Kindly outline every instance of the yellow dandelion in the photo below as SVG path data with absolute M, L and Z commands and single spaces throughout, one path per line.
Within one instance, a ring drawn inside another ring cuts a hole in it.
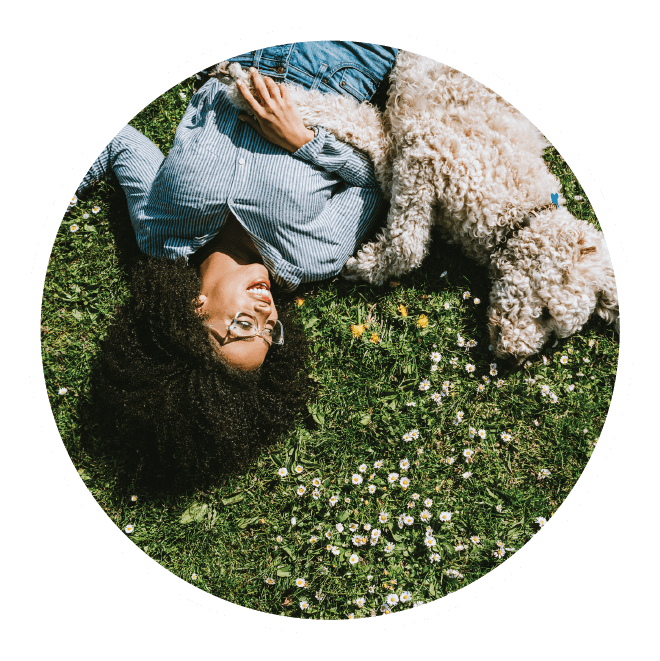
M 420 315 L 417 321 L 417 325 L 420 327 L 424 328 L 429 325 L 428 324 L 429 322 L 427 316 L 424 314 L 420 314 Z
M 301 307 L 304 303 L 304 298 L 300 296 L 299 296 L 294 299 L 298 307 Z
M 374 343 L 375 344 L 379 343 L 379 338 L 377 334 L 373 332 L 370 338 L 370 342 Z
M 403 304 L 401 304 L 397 307 L 397 311 L 401 314 L 402 317 L 406 317 L 408 316 L 408 312 L 406 308 Z
M 352 334 L 357 338 L 361 337 L 365 330 L 365 326 L 364 324 L 360 324 L 358 325 L 352 325 L 350 326 Z

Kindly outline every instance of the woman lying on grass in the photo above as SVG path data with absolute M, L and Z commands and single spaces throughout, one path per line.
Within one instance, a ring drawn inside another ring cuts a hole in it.
M 131 300 L 119 313 L 107 336 L 92 396 L 102 418 L 101 431 L 127 461 L 128 468 L 142 478 L 158 478 L 172 485 L 204 484 L 249 460 L 261 445 L 292 426 L 297 413 L 303 411 L 310 389 L 304 375 L 305 339 L 293 320 L 278 312 L 271 291 L 271 281 L 291 292 L 300 284 L 336 276 L 371 227 L 384 203 L 370 161 L 319 127 L 306 128 L 282 83 L 287 82 L 330 93 L 347 93 L 362 101 L 369 100 L 392 66 L 397 50 L 374 45 L 338 42 L 313 42 L 278 46 L 231 59 L 251 69 L 259 100 L 244 87 L 240 88 L 255 117 L 242 114 L 228 101 L 224 85 L 212 78 L 192 97 L 167 158 L 143 135 L 128 125 L 115 137 L 91 168 L 78 191 L 113 171 L 124 190 L 139 248 L 147 255 L 134 270 Z M 274 74 L 263 78 L 255 67 Z

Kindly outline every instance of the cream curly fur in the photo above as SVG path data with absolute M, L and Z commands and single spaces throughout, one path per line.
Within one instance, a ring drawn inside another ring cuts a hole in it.
M 560 206 L 564 201 L 559 180 L 549 172 L 541 156 L 548 143 L 529 121 L 501 97 L 468 76 L 445 65 L 401 50 L 390 78 L 388 101 L 383 115 L 368 103 L 359 103 L 348 97 L 289 87 L 306 126 L 322 125 L 339 139 L 368 154 L 373 159 L 378 180 L 390 204 L 386 225 L 373 242 L 364 245 L 342 271 L 345 278 L 382 284 L 386 278 L 416 269 L 428 254 L 431 225 L 438 226 L 444 237 L 482 265 L 489 265 L 493 282 L 488 313 L 493 348 L 497 356 L 521 361 L 541 348 L 552 332 L 563 338 L 579 330 L 594 311 L 609 322 L 618 322 L 618 301 L 613 269 L 602 233 L 586 222 L 574 218 L 561 206 L 533 213 L 536 208 L 549 206 L 552 194 L 557 194 Z M 250 79 L 238 64 L 221 63 L 210 73 L 229 85 L 229 95 L 237 106 L 249 110 L 234 82 L 236 78 Z

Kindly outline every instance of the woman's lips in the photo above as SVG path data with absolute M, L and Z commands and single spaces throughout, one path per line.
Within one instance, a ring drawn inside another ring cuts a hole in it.
M 261 280 L 256 280 L 251 283 L 247 288 L 248 290 L 255 287 L 260 285 L 265 287 L 266 290 L 270 291 L 270 282 L 267 280 L 259 279 Z

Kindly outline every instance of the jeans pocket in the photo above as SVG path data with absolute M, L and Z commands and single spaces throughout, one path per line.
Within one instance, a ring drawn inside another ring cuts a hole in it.
M 344 63 L 336 66 L 326 71 L 319 85 L 320 92 L 331 92 L 343 94 L 351 96 L 359 102 L 368 101 L 374 94 L 379 82 L 373 74 L 364 68 L 351 63 Z

